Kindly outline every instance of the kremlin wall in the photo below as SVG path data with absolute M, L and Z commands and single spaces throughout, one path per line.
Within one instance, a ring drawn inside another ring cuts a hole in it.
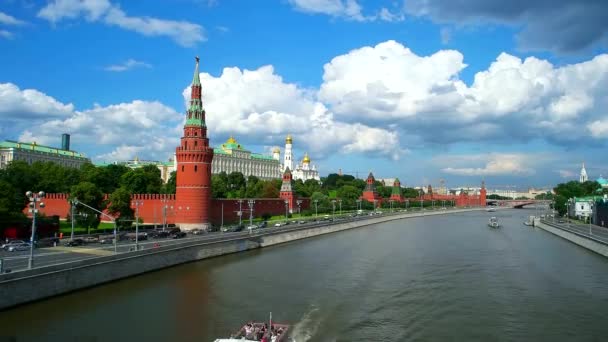
M 205 229 L 213 225 L 218 226 L 223 223 L 238 222 L 240 211 L 244 223 L 250 218 L 249 199 L 211 199 L 211 187 L 212 161 L 214 157 L 214 150 L 209 144 L 205 114 L 202 99 L 202 89 L 199 77 L 199 58 L 197 57 L 191 89 L 191 95 L 182 137 L 176 151 L 176 194 L 134 194 L 131 199 L 139 201 L 139 217 L 147 224 L 174 224 L 185 230 L 200 228 Z M 299 177 L 315 179 L 319 175 L 314 167 L 303 170 L 299 167 L 292 170 L 291 155 L 291 137 L 288 137 L 282 185 L 280 191 L 280 198 L 253 199 L 253 217 L 259 217 L 264 214 L 276 215 L 285 215 L 287 201 L 287 210 L 292 213 L 302 210 L 310 209 L 311 203 L 309 198 L 297 198 L 292 188 L 293 180 L 292 171 Z M 379 207 L 383 202 L 427 201 L 438 200 L 454 201 L 455 206 L 486 206 L 486 190 L 484 185 L 478 195 L 470 195 L 463 193 L 459 195 L 438 195 L 431 192 L 414 199 L 403 198 L 399 180 L 395 180 L 390 198 L 381 198 L 376 191 L 374 175 L 370 173 L 366 182 L 366 187 L 360 199 L 373 203 Z M 67 217 L 70 211 L 67 194 L 47 194 L 45 201 L 46 207 L 41 211 L 48 216 L 58 215 L 62 219 Z

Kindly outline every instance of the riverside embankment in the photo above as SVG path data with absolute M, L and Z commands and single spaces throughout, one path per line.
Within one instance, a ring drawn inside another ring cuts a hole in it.
M 449 214 L 470 211 L 479 209 L 466 209 L 442 210 L 417 212 L 402 212 L 384 215 L 339 221 L 305 227 L 300 227 L 260 230 L 251 234 L 245 233 L 230 236 L 218 241 L 195 240 L 163 247 L 130 252 L 53 265 L 0 275 L 0 310 L 26 303 L 105 283 L 180 264 L 233 253 L 266 247 L 325 234 L 397 220 L 415 217 Z
M 593 226 L 567 223 L 556 223 L 545 220 L 537 219 L 535 219 L 535 226 L 553 234 L 563 238 L 575 244 L 606 257 L 608 257 L 608 233 L 604 227 L 595 227 L 595 233 Z

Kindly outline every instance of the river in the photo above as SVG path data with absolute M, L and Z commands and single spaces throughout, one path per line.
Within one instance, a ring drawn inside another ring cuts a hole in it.
M 521 224 L 534 210 L 501 210 L 495 213 L 473 212 L 401 220 L 183 265 L 31 304 L 0 313 L 0 336 L 16 336 L 19 341 L 212 341 L 217 337 L 225 337 L 249 320 L 264 321 L 272 310 L 274 321 L 291 323 L 296 341 L 490 341 L 601 340 L 608 335 L 608 325 L 602 322 L 608 314 L 608 260 L 551 234 Z M 489 216 L 497 216 L 503 228 L 494 230 L 487 226 Z

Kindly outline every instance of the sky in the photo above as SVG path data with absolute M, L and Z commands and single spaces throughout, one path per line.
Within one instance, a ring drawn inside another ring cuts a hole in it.
M 295 157 L 300 160 L 307 151 L 322 176 L 340 171 L 362 177 L 373 171 L 376 178 L 399 178 L 405 186 L 438 185 L 443 178 L 448 187 L 479 186 L 483 179 L 490 188 L 552 187 L 557 183 L 577 179 L 583 161 L 591 179 L 608 175 L 608 108 L 608 2 L 603 0 L 532 0 L 524 1 L 470 0 L 449 1 L 433 0 L 165 0 L 127 1 L 111 0 L 0 0 L 0 138 L 60 147 L 61 133 L 72 134 L 72 149 L 87 154 L 94 162 L 139 159 L 165 161 L 172 157 L 181 136 L 195 56 L 201 56 L 200 72 L 210 143 L 216 147 L 232 135 L 250 151 L 269 154 L 274 146 L 284 147 L 285 135 L 293 135 Z

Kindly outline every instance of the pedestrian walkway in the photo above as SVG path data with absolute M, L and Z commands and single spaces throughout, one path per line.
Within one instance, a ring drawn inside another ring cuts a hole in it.
M 54 247 L 53 249 L 61 251 L 79 253 L 85 254 L 102 256 L 109 255 L 114 255 L 113 251 L 106 250 L 97 248 L 81 248 L 69 247 L 57 246 L 59 247 Z

